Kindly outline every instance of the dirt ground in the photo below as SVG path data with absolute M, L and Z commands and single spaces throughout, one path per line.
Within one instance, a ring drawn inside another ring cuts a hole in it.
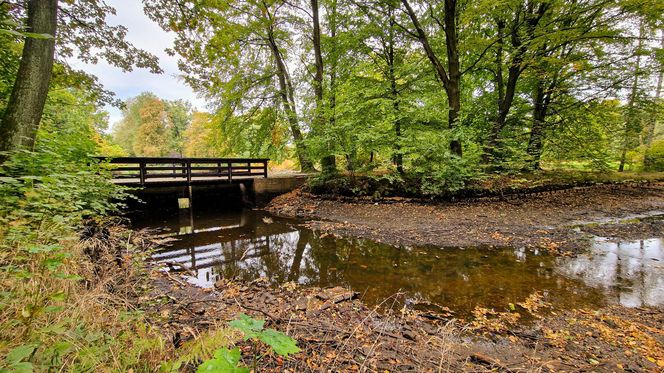
M 267 321 L 265 326 L 283 331 L 295 339 L 302 351 L 285 359 L 269 354 L 259 361 L 258 372 L 348 372 L 357 371 L 380 372 L 475 372 L 492 371 L 515 372 L 664 372 L 664 311 L 660 308 L 627 308 L 612 306 L 596 310 L 553 310 L 537 292 L 518 304 L 509 313 L 477 308 L 471 321 L 456 320 L 441 307 L 440 312 L 424 311 L 399 306 L 401 293 L 387 299 L 377 308 L 369 308 L 352 291 L 342 288 L 302 288 L 293 283 L 271 288 L 265 278 L 246 283 L 221 280 L 211 289 L 197 288 L 185 282 L 177 274 L 156 272 L 152 297 L 164 299 L 149 310 L 176 347 L 209 329 L 224 326 L 241 312 Z M 400 199 L 373 201 L 324 199 L 298 191 L 276 198 L 267 210 L 280 215 L 310 218 L 312 228 L 326 230 L 336 235 L 352 235 L 394 244 L 454 246 L 481 245 L 510 246 L 542 246 L 558 253 L 581 250 L 589 234 L 631 239 L 663 236 L 661 218 L 634 218 L 664 213 L 664 183 L 652 183 L 646 186 L 593 187 L 539 195 L 508 201 L 470 201 L 436 204 Z M 253 348 L 245 342 L 239 342 L 246 364 Z
M 311 219 L 310 228 L 328 231 L 333 234 L 355 236 L 395 245 L 433 245 L 441 247 L 460 246 L 482 246 L 541 247 L 560 252 L 575 252 L 584 248 L 588 234 L 620 238 L 647 238 L 663 234 L 661 221 L 638 220 L 634 218 L 664 214 L 664 182 L 654 182 L 645 184 L 602 185 L 535 194 L 508 200 L 472 200 L 438 203 L 400 198 L 385 199 L 379 202 L 348 198 L 327 199 L 299 190 L 278 197 L 265 208 L 275 215 Z M 624 219 L 628 224 L 623 224 L 619 219 Z
M 220 280 L 214 290 L 197 288 L 178 280 L 171 274 L 162 274 L 156 278 L 155 296 L 165 299 L 152 311 L 176 347 L 211 328 L 222 327 L 242 313 L 266 321 L 266 327 L 283 331 L 295 339 L 302 351 L 285 359 L 269 353 L 260 360 L 257 371 L 272 372 L 476 372 L 493 371 L 516 372 L 654 372 L 664 370 L 664 313 L 657 309 L 609 307 L 599 310 L 570 310 L 563 313 L 552 313 L 536 294 L 518 304 L 515 312 L 492 312 L 480 309 L 474 322 L 465 324 L 447 317 L 406 308 L 390 309 L 400 295 L 385 300 L 387 311 L 368 308 L 354 293 L 342 288 L 300 288 L 291 283 L 272 289 L 263 278 L 246 284 Z M 253 347 L 238 339 L 245 363 L 249 366 Z M 533 321 L 519 324 L 517 315 L 527 315 Z

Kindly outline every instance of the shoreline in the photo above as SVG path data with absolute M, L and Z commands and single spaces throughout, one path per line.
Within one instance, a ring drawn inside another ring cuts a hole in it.
M 574 254 L 583 251 L 591 235 L 612 238 L 649 238 L 664 231 L 664 223 L 656 219 L 639 219 L 634 217 L 654 215 L 664 215 L 664 182 L 650 183 L 648 188 L 641 188 L 630 185 L 597 186 L 522 197 L 516 200 L 437 202 L 424 203 L 400 198 L 394 198 L 377 202 L 361 199 L 345 198 L 331 199 L 311 194 L 300 189 L 276 198 L 264 209 L 270 213 L 282 217 L 307 219 L 310 228 L 337 235 L 371 239 L 378 242 L 395 245 L 418 246 L 458 247 L 477 246 L 543 248 L 557 254 Z M 620 218 L 629 220 L 615 222 Z

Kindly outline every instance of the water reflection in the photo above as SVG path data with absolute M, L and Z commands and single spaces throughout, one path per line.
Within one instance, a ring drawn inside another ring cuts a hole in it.
M 412 303 L 422 300 L 447 306 L 462 316 L 478 306 L 506 309 L 509 303 L 518 303 L 535 291 L 540 291 L 558 307 L 601 306 L 610 301 L 618 301 L 626 306 L 659 305 L 664 301 L 664 281 L 662 241 L 658 239 L 618 244 L 598 239 L 591 253 L 577 258 L 557 258 L 526 249 L 446 248 L 396 247 L 358 239 L 340 239 L 304 228 L 295 221 L 275 218 L 256 211 L 244 210 L 233 212 L 202 212 L 190 217 L 177 216 L 135 220 L 138 226 L 162 227 L 165 233 L 178 239 L 170 249 L 155 254 L 155 259 L 176 268 L 181 265 L 194 270 L 197 276 L 188 280 L 201 286 L 210 287 L 220 278 L 234 278 L 249 280 L 264 276 L 276 284 L 292 281 L 305 285 L 325 286 L 338 285 L 349 287 L 361 293 L 365 301 L 375 304 L 401 290 Z
M 617 294 L 617 301 L 626 307 L 657 306 L 664 304 L 664 246 L 660 238 L 655 239 L 621 242 L 615 242 L 598 237 L 595 241 L 591 252 L 560 264 L 560 272 L 571 277 L 581 278 L 587 284 Z

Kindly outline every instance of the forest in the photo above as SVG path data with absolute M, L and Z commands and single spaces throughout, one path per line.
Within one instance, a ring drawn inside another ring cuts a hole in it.
M 170 242 L 131 227 L 124 215 L 136 189 L 109 183 L 113 170 L 103 156 L 270 158 L 270 172 L 304 173 L 309 177 L 305 189 L 276 200 L 269 212 L 330 222 L 305 225 L 320 242 L 346 234 L 411 250 L 414 246 L 462 247 L 476 245 L 534 247 L 566 258 L 582 252 L 563 213 L 566 205 L 579 222 L 598 211 L 611 211 L 623 218 L 660 211 L 664 159 L 664 2 L 653 0 L 201 0 L 141 0 L 144 15 L 175 40 L 165 52 L 178 59 L 178 78 L 204 100 L 206 107 L 196 107 L 185 99 L 167 99 L 165 92 L 145 92 L 127 98 L 105 87 L 98 77 L 73 63 L 106 64 L 127 73 L 143 69 L 159 80 L 164 72 L 159 57 L 129 42 L 127 26 L 109 21 L 117 12 L 111 0 L 0 0 L 0 337 L 0 372 L 67 371 L 185 372 L 298 371 L 385 369 L 353 360 L 367 341 L 329 343 L 328 336 L 289 338 L 285 307 L 258 311 L 235 300 L 223 314 L 204 326 L 193 304 L 219 304 L 200 288 L 180 298 L 185 282 L 153 268 L 149 255 Z M 427 203 L 452 201 L 478 188 L 505 203 L 501 183 L 527 184 L 532 181 L 541 188 L 563 179 L 569 188 L 583 182 L 644 181 L 648 186 L 616 196 L 600 188 L 569 200 L 550 202 L 551 218 L 534 204 L 520 216 L 522 205 L 502 205 L 500 212 L 476 206 L 454 211 L 457 217 L 472 212 L 467 225 L 424 210 Z M 477 307 L 473 321 L 458 330 L 527 341 L 546 339 L 554 360 L 572 335 L 546 333 L 533 340 L 504 326 L 517 308 L 544 322 L 536 310 L 545 303 L 537 296 L 511 301 L 505 313 Z M 661 306 L 653 308 L 654 326 L 633 315 L 628 324 L 616 321 L 600 325 L 633 330 L 631 337 L 605 346 L 637 346 L 628 358 L 636 371 L 654 371 L 664 366 L 662 341 L 637 332 L 662 329 Z M 435 222 L 410 231 L 381 232 L 381 226 L 362 226 L 365 211 L 352 205 L 335 206 L 312 195 L 371 196 L 376 216 L 395 225 L 403 217 Z M 483 368 L 512 371 L 497 360 L 463 352 L 447 371 L 465 370 L 470 359 Z M 225 291 L 251 300 L 279 297 L 253 282 L 246 286 L 228 282 Z M 660 223 L 628 221 L 635 226 L 615 228 L 626 238 L 640 233 L 662 238 Z M 380 316 L 343 292 L 340 303 L 353 301 L 354 323 Z M 423 336 L 406 329 L 397 336 L 416 351 L 431 351 Z M 404 212 L 380 203 L 383 197 L 416 198 Z M 326 314 L 316 330 L 354 336 L 337 328 L 339 321 Z M 601 360 L 589 346 L 581 369 L 597 367 Z M 341 295 L 301 290 L 306 299 L 327 300 Z M 424 331 L 421 321 L 427 317 L 443 329 L 440 316 L 419 316 L 413 322 Z M 121 109 L 122 119 L 111 124 L 108 109 Z M 320 357 L 313 363 L 297 354 L 300 349 Z M 344 250 L 369 247 L 344 240 Z M 580 210 L 586 201 L 600 207 L 592 211 Z M 270 227 L 276 217 L 263 217 L 259 221 Z M 514 211 L 517 225 L 501 211 Z M 422 370 L 444 371 L 422 362 Z M 154 288 L 168 281 L 168 292 Z M 289 293 L 289 305 L 301 299 Z M 376 338 L 388 338 L 382 328 Z
M 277 159 L 296 158 L 302 170 L 343 171 L 391 170 L 398 174 L 431 175 L 431 183 L 444 183 L 447 178 L 493 171 L 516 171 L 569 166 L 599 171 L 656 169 L 660 158 L 662 69 L 661 5 L 657 2 L 489 2 L 475 1 L 407 2 L 314 2 L 310 4 L 232 2 L 210 3 L 170 1 L 147 1 L 146 13 L 163 28 L 178 34 L 171 52 L 179 56 L 184 80 L 204 96 L 213 110 L 205 121 L 196 122 L 190 132 L 201 135 L 187 142 L 203 154 L 261 156 Z M 118 132 L 131 132 L 129 124 Z

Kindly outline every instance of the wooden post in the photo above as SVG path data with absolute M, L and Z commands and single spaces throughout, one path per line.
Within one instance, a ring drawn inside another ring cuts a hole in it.
M 228 161 L 227 168 L 228 166 L 228 173 L 227 178 L 228 176 L 228 182 L 231 183 L 232 181 L 232 161 Z
M 187 183 L 190 184 L 191 184 L 191 161 L 185 161 L 185 164 L 187 176 Z
M 263 161 L 263 173 L 264 178 L 268 178 L 268 161 Z
M 146 163 L 142 161 L 139 161 L 139 174 L 140 184 L 142 187 L 145 183 L 146 177 Z

